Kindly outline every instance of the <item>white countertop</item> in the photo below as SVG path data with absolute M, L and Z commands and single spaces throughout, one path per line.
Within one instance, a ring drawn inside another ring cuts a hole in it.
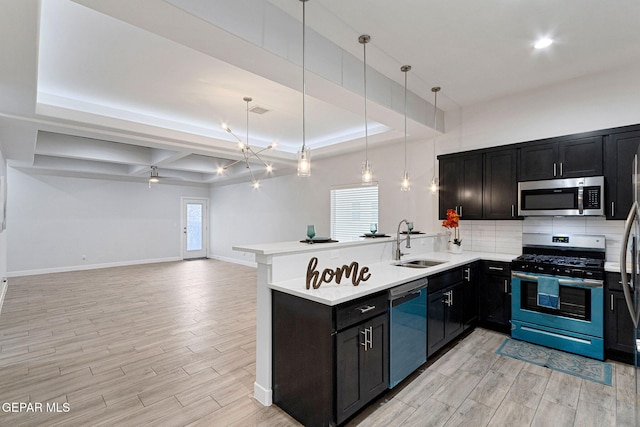
M 425 259 L 444 262 L 439 265 L 426 268 L 412 268 L 393 265 L 399 261 L 392 260 L 364 265 L 360 265 L 360 269 L 367 266 L 371 275 L 370 279 L 361 283 L 357 286 L 353 286 L 350 279 L 343 279 L 341 284 L 329 283 L 324 283 L 317 289 L 306 289 L 305 277 L 279 282 L 271 283 L 267 285 L 272 289 L 328 305 L 335 305 L 397 286 L 403 283 L 420 278 L 425 277 L 479 260 L 485 260 L 509 262 L 520 255 L 478 252 L 465 252 L 461 254 L 454 254 L 443 252 L 431 252 L 412 257 L 403 258 L 402 261 L 408 261 L 414 259 Z M 336 265 L 318 265 L 316 270 L 321 272 L 326 268 L 335 269 Z
M 387 237 L 363 238 L 360 240 L 310 244 L 298 241 L 293 241 L 283 242 L 233 246 L 232 250 L 263 255 L 278 255 L 309 252 L 314 252 L 320 250 L 330 250 L 342 248 L 390 242 L 394 242 L 397 238 L 395 233 Z M 439 233 L 424 233 L 420 234 L 412 234 L 411 239 L 432 237 L 439 236 Z

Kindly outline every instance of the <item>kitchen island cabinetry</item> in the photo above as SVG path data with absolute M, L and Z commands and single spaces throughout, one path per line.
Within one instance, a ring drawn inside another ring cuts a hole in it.
M 627 363 L 633 363 L 633 356 L 634 352 L 633 343 L 633 324 L 627 308 L 625 299 L 621 283 L 621 273 L 606 272 L 605 281 L 605 301 L 604 332 L 606 357 Z
M 633 202 L 632 174 L 632 169 L 633 159 L 640 145 L 640 131 L 626 132 L 616 133 L 608 136 L 607 142 L 605 145 L 605 159 L 604 172 L 607 189 L 605 193 L 606 199 L 605 207 L 607 219 L 614 219 L 625 220 Z
M 506 333 L 510 333 L 511 305 L 510 267 L 509 263 L 490 261 L 483 261 L 482 265 L 480 283 L 480 296 L 479 300 L 480 308 L 480 325 L 486 327 Z
M 335 306 L 329 306 L 280 292 L 273 291 L 273 357 L 273 382 L 274 402 L 306 426 L 323 426 L 340 424 L 388 388 L 389 339 L 386 291 Z
M 519 149 L 518 181 L 529 181 L 562 178 L 574 178 L 603 175 L 603 137 L 599 135 L 586 137 L 576 135 L 567 140 L 567 137 L 549 140 L 535 144 L 531 143 Z

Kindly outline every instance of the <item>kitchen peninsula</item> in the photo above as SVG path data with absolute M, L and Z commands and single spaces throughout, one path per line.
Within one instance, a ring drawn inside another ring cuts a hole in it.
M 480 260 L 509 262 L 517 255 L 489 253 L 467 252 L 460 254 L 451 254 L 446 251 L 446 234 L 421 234 L 412 236 L 410 249 L 401 248 L 406 252 L 403 261 L 419 258 L 443 262 L 428 268 L 408 268 L 397 266 L 392 257 L 396 244 L 395 236 L 387 238 L 365 239 L 357 241 L 320 244 L 308 244 L 296 242 L 235 246 L 234 250 L 254 254 L 257 265 L 257 283 L 256 380 L 254 386 L 254 397 L 264 405 L 271 405 L 273 401 L 273 383 L 272 308 L 274 291 L 328 306 L 335 306 L 378 293 L 419 278 L 431 276 Z M 311 258 L 317 258 L 317 268 L 321 271 L 326 268 L 334 268 L 357 262 L 360 268 L 367 267 L 371 277 L 354 287 L 350 280 L 343 280 L 341 284 L 324 283 L 317 289 L 307 289 L 306 282 L 307 267 Z

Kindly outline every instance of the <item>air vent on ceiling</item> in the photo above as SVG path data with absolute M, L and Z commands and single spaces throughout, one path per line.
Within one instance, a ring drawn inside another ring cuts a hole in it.
M 261 115 L 269 111 L 271 111 L 267 109 L 259 106 L 255 106 L 249 109 L 250 112 Z

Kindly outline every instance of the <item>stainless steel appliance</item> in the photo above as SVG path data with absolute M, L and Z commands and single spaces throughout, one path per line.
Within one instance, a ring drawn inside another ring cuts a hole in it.
M 533 234 L 524 233 L 523 238 L 523 255 L 512 261 L 512 337 L 558 349 L 603 360 L 604 356 L 604 287 L 605 236 L 575 235 Z
M 390 351 L 389 388 L 393 388 L 425 362 L 427 357 L 427 289 L 428 278 L 422 278 L 390 289 L 388 294 L 390 310 Z
M 518 216 L 604 216 L 604 176 L 576 178 L 518 182 Z
M 633 203 L 626 220 L 620 256 L 620 268 L 625 299 L 628 311 L 634 326 L 633 330 L 634 354 L 634 378 L 635 382 L 634 399 L 635 406 L 634 415 L 634 425 L 640 425 L 640 331 L 639 327 L 640 321 L 640 291 L 636 285 L 640 282 L 640 261 L 638 247 L 640 240 L 640 181 L 638 159 L 640 155 L 640 149 L 634 157 L 633 162 L 631 181 L 633 185 Z

